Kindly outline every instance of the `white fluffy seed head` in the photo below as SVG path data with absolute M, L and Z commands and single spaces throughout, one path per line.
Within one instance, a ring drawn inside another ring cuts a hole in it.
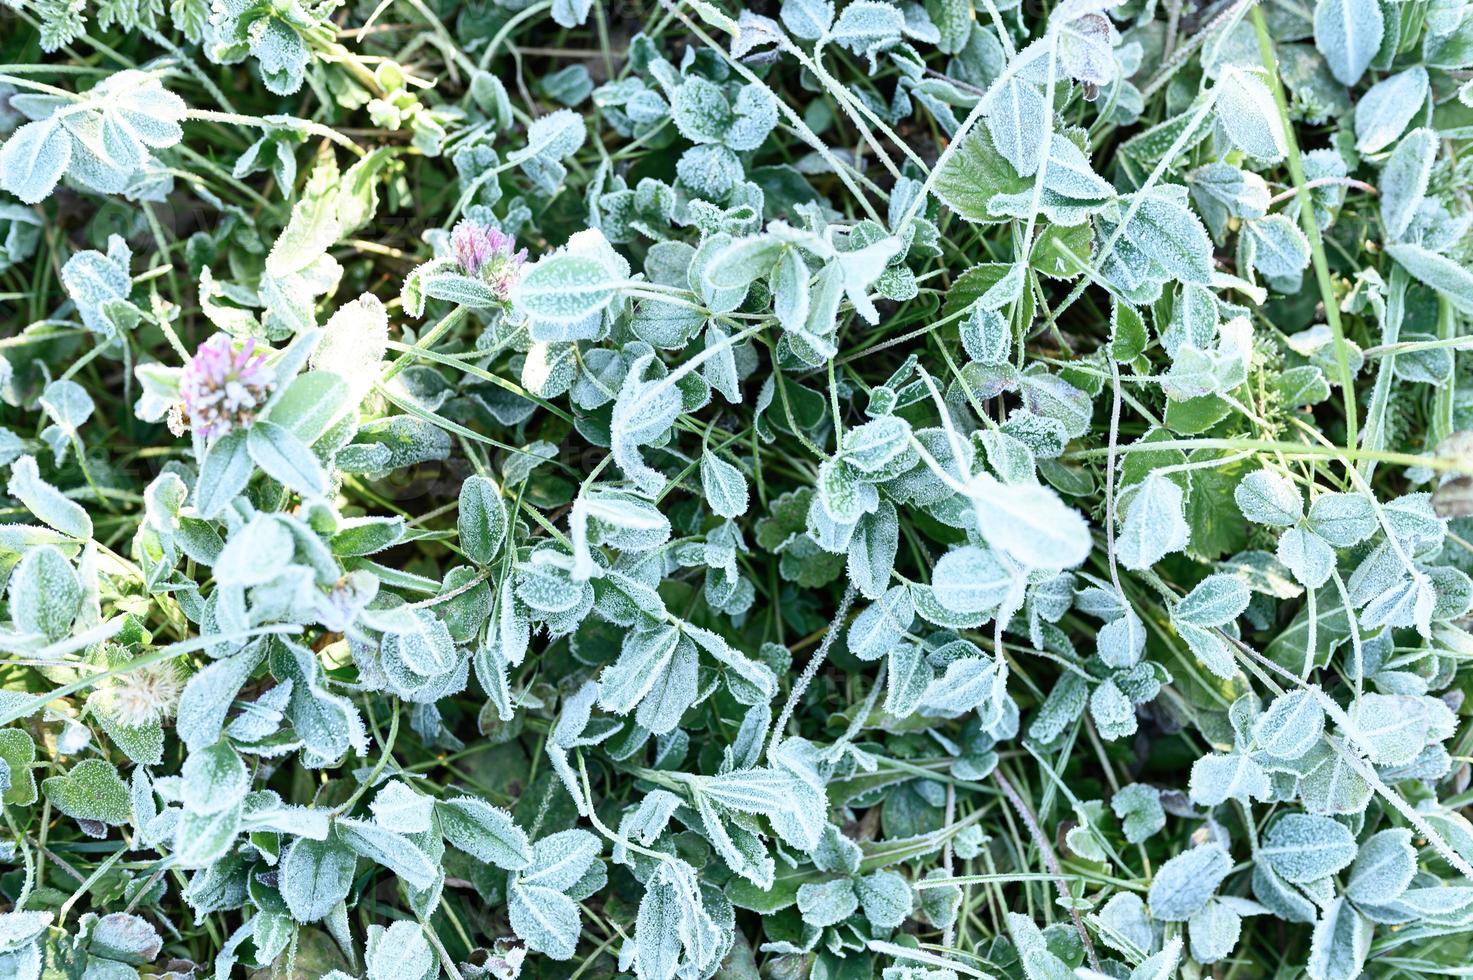
M 116 675 L 111 685 L 100 692 L 107 713 L 124 726 L 135 727 L 156 723 L 172 715 L 177 707 L 184 685 L 184 679 L 174 661 L 163 661 Z

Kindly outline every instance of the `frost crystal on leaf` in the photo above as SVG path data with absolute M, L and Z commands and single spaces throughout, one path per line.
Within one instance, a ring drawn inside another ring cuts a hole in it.
M 1 842 L 0 976 L 321 976 L 330 980 L 794 977 L 887 980 L 1281 977 L 1339 980 L 1455 968 L 1473 918 L 1467 682 L 1473 659 L 1473 211 L 1470 206 L 1473 16 L 1462 1 L 1312 0 L 1309 4 L 791 0 L 608 6 L 587 0 L 346 4 L 323 0 L 34 0 L 0 32 L 0 539 L 0 801 L 11 837 Z

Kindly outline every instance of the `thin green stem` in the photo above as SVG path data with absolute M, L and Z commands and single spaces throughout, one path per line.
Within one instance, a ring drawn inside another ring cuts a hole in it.
M 1320 231 L 1306 179 L 1294 126 L 1290 120 L 1287 101 L 1278 67 L 1272 38 L 1260 6 L 1255 5 L 1250 13 L 1257 36 L 1261 60 L 1267 72 L 1270 86 L 1285 139 L 1288 166 L 1293 184 L 1301 223 L 1310 243 L 1312 263 L 1326 318 L 1332 332 L 1345 416 L 1348 448 L 1358 445 L 1357 402 L 1343 326 Z

